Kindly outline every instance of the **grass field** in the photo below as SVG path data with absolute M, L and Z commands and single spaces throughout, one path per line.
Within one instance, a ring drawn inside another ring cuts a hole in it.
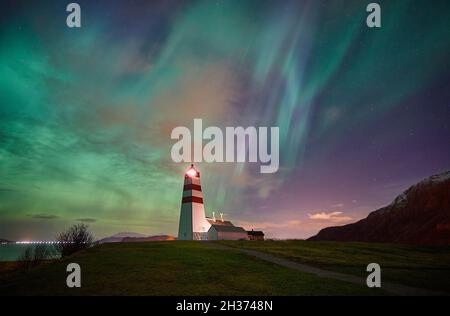
M 257 242 L 235 241 L 220 241 L 224 245 L 249 249 L 268 253 L 272 255 L 285 258 L 293 261 L 310 265 L 333 271 L 356 275 L 362 277 L 367 277 L 366 267 L 368 263 L 374 262 L 380 264 L 382 272 L 382 280 L 389 281 L 394 283 L 450 293 L 450 247 L 426 247 L 380 244 L 329 242 L 317 242 L 294 240 L 290 241 L 271 241 Z
M 171 241 L 173 242 L 128 243 L 106 244 L 89 249 L 64 260 L 44 264 L 28 272 L 0 272 L 0 295 L 24 294 L 29 295 L 381 295 L 383 291 L 303 273 L 254 258 L 238 252 L 216 249 L 212 243 Z M 72 261 L 81 265 L 82 287 L 72 289 L 66 288 L 66 265 Z M 243 244 L 235 242 L 235 247 Z M 259 246 L 266 243 L 254 243 Z

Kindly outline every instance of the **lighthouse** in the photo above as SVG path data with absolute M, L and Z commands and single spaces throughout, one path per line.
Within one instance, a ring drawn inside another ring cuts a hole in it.
M 200 173 L 193 164 L 192 164 L 188 170 L 184 173 L 184 182 L 179 224 L 178 237 L 179 240 L 208 240 L 208 231 L 211 225 L 206 218 L 203 200 L 203 195 L 200 180 Z

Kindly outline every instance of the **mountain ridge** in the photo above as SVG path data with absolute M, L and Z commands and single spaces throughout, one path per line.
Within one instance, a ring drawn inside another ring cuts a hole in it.
M 320 230 L 318 234 L 309 238 L 308 240 L 319 241 L 317 240 L 393 243 L 428 245 L 450 245 L 450 170 L 429 177 L 413 185 L 399 195 L 388 205 L 372 212 L 365 218 L 353 223 L 341 226 L 328 227 Z
M 100 239 L 95 242 L 99 244 L 105 243 L 128 242 L 137 242 L 154 241 L 171 240 L 175 240 L 176 238 L 170 235 L 159 235 L 151 236 L 143 234 L 131 232 L 121 232 L 111 236 Z

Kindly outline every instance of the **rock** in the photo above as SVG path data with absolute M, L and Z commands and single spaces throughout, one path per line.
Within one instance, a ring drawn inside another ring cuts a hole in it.
M 427 245 L 450 245 L 450 170 L 441 174 L 432 176 L 412 186 L 400 195 L 389 205 L 370 213 L 366 218 L 354 223 L 342 226 L 324 228 L 315 236 L 308 239 L 313 240 L 346 241 L 392 243 Z

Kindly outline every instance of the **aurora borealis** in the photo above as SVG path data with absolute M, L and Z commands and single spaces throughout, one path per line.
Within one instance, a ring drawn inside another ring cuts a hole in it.
M 269 237 L 304 238 L 327 226 L 351 222 L 388 203 L 403 190 L 424 177 L 450 169 L 450 4 L 446 1 L 377 1 L 382 6 L 382 28 L 370 29 L 365 24 L 367 1 L 250 1 L 77 1 L 82 9 L 82 28 L 70 29 L 65 26 L 67 1 L 3 1 L 1 5 L 0 58 L 0 239 L 50 239 L 73 222 L 88 222 L 97 238 L 127 230 L 148 234 L 177 234 L 184 171 L 188 165 L 171 162 L 171 129 L 177 126 L 192 127 L 193 118 L 202 118 L 205 124 L 219 126 L 280 126 L 280 170 L 274 174 L 260 174 L 258 164 L 239 163 L 200 164 L 207 213 L 220 210 L 229 219 L 247 228 L 264 229 Z

